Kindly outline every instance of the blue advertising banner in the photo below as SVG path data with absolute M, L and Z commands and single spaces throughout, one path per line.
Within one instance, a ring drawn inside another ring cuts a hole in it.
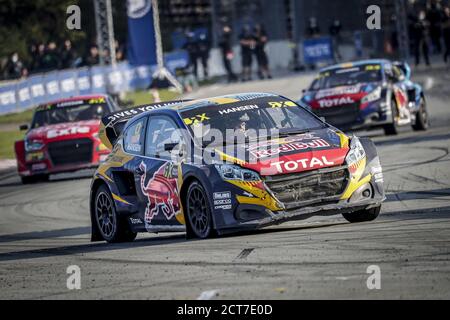
M 126 62 L 117 64 L 115 67 L 109 66 L 96 66 L 89 68 L 85 68 L 56 71 L 47 73 L 34 75 L 27 79 L 21 80 L 15 83 L 11 83 L 0 87 L 0 114 L 16 112 L 60 99 L 80 95 L 84 95 L 104 93 L 117 93 L 136 90 L 141 90 L 148 89 L 152 81 L 152 76 L 156 70 L 156 65 L 149 65 L 133 66 Z M 173 74 L 177 68 L 183 68 L 187 66 L 189 60 L 186 51 L 180 50 L 165 55 L 164 59 L 167 67 Z
M 128 27 L 128 43 L 127 58 L 130 64 L 134 66 L 141 65 L 156 65 L 156 47 L 155 34 L 153 22 L 153 16 L 151 0 L 128 0 L 127 3 Z
M 303 45 L 303 52 L 304 60 L 305 64 L 313 64 L 321 62 L 329 62 L 333 60 L 333 54 L 332 41 L 331 37 L 320 37 L 322 38 L 317 38 L 304 40 Z
M 8 85 L 0 87 L 0 114 L 7 113 L 11 113 L 17 111 L 16 94 L 16 84 L 8 84 Z

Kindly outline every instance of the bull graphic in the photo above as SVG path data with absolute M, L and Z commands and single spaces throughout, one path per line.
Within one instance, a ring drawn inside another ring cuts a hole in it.
M 167 163 L 161 166 L 146 183 L 147 173 L 147 167 L 145 163 L 141 161 L 140 168 L 144 173 L 141 177 L 141 190 L 148 200 L 145 212 L 145 222 L 149 224 L 157 214 L 161 211 L 169 221 L 171 219 L 177 214 L 181 212 L 181 204 L 178 192 L 177 176 L 173 176 L 173 164 Z

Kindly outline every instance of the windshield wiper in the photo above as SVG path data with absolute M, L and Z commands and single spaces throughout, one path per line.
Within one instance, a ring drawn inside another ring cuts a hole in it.
M 287 136 L 301 134 L 308 133 L 312 130 L 308 129 L 304 129 L 302 130 L 296 129 L 292 129 L 294 130 L 289 130 L 282 132 L 279 133 L 280 138 L 281 137 L 285 137 Z

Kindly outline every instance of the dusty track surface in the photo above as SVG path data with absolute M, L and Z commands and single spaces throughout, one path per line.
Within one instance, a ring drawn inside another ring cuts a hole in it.
M 385 174 L 387 198 L 379 218 L 372 223 L 350 224 L 340 217 L 318 218 L 288 223 L 255 232 L 201 241 L 186 241 L 183 234 L 140 235 L 134 243 L 123 244 L 89 243 L 88 197 L 91 172 L 57 176 L 47 183 L 23 186 L 14 173 L 2 175 L 0 186 L 0 299 L 132 298 L 145 299 L 197 299 L 203 292 L 212 290 L 212 298 L 274 299 L 319 298 L 450 298 L 450 110 L 448 80 L 445 75 L 434 75 L 427 95 L 433 128 L 426 132 L 413 132 L 407 128 L 397 137 L 385 137 L 375 132 L 371 134 L 378 147 Z M 198 92 L 198 97 L 240 91 L 268 91 L 277 92 L 296 99 L 311 77 L 303 76 L 270 81 L 208 88 Z M 66 285 L 66 267 L 77 264 L 81 269 L 81 290 L 67 290 Z M 381 290 L 369 290 L 366 285 L 367 269 L 372 264 L 381 268 Z M 422 73 L 419 77 L 425 83 L 431 77 Z

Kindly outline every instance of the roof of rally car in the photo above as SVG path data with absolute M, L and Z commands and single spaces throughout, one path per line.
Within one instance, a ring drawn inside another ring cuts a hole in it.
M 221 105 L 230 103 L 241 102 L 249 101 L 254 99 L 268 97 L 281 97 L 278 95 L 270 93 L 254 92 L 233 94 L 207 98 L 188 101 L 184 101 L 177 104 L 173 104 L 161 109 L 170 109 L 178 111 L 183 111 L 190 110 L 205 106 Z
M 350 62 L 336 64 L 322 68 L 319 72 L 323 72 L 338 69 L 355 67 L 368 64 L 382 64 L 389 63 L 389 60 L 383 59 L 365 59 L 367 60 L 362 60 Z

